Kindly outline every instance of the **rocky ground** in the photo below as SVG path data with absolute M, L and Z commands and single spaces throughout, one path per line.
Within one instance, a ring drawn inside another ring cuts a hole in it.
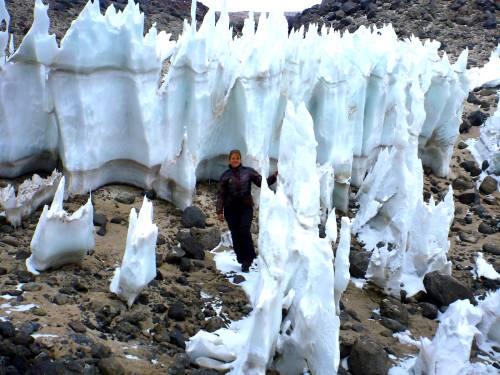
M 199 369 L 190 364 L 184 352 L 184 341 L 200 329 L 212 331 L 249 313 L 251 308 L 237 283 L 242 281 L 241 276 L 220 274 L 215 267 L 212 254 L 205 250 L 212 248 L 226 227 L 217 221 L 214 213 L 215 183 L 200 183 L 194 201 L 196 209 L 182 212 L 163 200 L 154 199 L 154 221 L 159 227 L 157 250 L 157 278 L 145 289 L 131 309 L 109 292 L 109 282 L 123 254 L 130 208 L 139 209 L 144 192 L 133 187 L 110 185 L 93 192 L 96 232 L 96 249 L 79 265 L 71 265 L 36 276 L 27 273 L 24 260 L 30 255 L 29 244 L 42 210 L 37 211 L 21 228 L 13 228 L 0 219 L 0 374 L 32 373 L 117 374 L 211 374 L 209 370 Z M 429 174 L 425 176 L 424 196 L 442 198 L 451 183 L 455 194 L 455 217 L 450 232 L 450 258 L 453 263 L 452 279 L 431 274 L 427 278 L 428 293 L 398 300 L 385 296 L 377 287 L 367 284 L 362 290 L 351 284 L 342 298 L 341 329 L 341 358 L 349 357 L 350 374 L 383 374 L 394 360 L 416 352 L 414 347 L 401 344 L 391 334 L 409 329 L 414 338 L 433 335 L 437 326 L 436 313 L 457 298 L 472 298 L 499 287 L 499 282 L 474 279 L 471 272 L 477 252 L 482 250 L 486 258 L 500 272 L 500 194 L 486 184 L 478 187 L 477 180 L 483 166 L 475 163 L 464 140 L 478 136 L 481 125 L 497 106 L 496 90 L 482 89 L 473 92 L 465 104 L 461 131 L 453 154 L 450 177 L 443 179 Z M 414 35 L 438 39 L 450 55 L 455 56 L 467 45 L 470 49 L 471 65 L 483 64 L 498 41 L 498 28 L 490 16 L 498 17 L 498 5 L 489 1 L 361 1 L 328 1 L 297 16 L 290 24 L 296 26 L 307 21 L 330 22 L 336 28 L 353 28 L 360 24 L 392 22 L 400 36 Z M 179 33 L 182 18 L 189 14 L 189 1 L 152 1 L 140 1 L 149 24 L 154 21 Z M 49 1 L 56 21 L 53 27 L 59 38 L 83 5 L 83 1 Z M 29 29 L 31 7 L 20 1 L 7 1 L 13 30 L 19 38 Z M 363 277 L 368 259 L 354 240 L 350 258 L 352 276 Z M 67 200 L 65 208 L 72 212 L 85 202 L 88 197 L 76 196 Z M 435 284 L 446 286 L 444 294 Z M 472 358 L 476 360 L 478 352 L 474 347 Z M 13 181 L 0 180 L 2 185 Z

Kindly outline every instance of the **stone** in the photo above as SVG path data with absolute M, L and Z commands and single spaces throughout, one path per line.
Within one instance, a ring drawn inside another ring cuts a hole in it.
M 387 374 L 389 367 L 389 363 L 387 354 L 381 346 L 374 341 L 366 338 L 359 338 L 352 347 L 348 361 L 349 370 L 352 375 L 376 375 Z
M 30 321 L 25 321 L 27 322 L 23 322 L 18 328 L 19 332 L 24 333 L 22 334 L 30 335 L 35 332 L 39 330 L 41 326 L 39 323 L 34 322 Z
M 475 304 L 476 302 L 471 290 L 466 286 L 456 279 L 449 275 L 443 274 L 437 271 L 435 271 L 425 275 L 424 280 L 424 285 L 426 292 L 431 300 L 435 302 L 438 307 L 447 306 L 459 299 L 467 299 Z
M 15 334 L 15 328 L 13 324 L 11 322 L 7 321 L 0 321 L 0 336 L 7 338 L 13 337 Z
M 462 141 L 460 141 L 457 146 L 457 148 L 461 150 L 467 148 L 468 146 L 468 144 Z
M 395 320 L 406 326 L 408 325 L 409 321 L 408 312 L 405 306 L 400 302 L 392 298 L 384 298 L 380 304 L 380 312 L 381 316 Z
M 462 177 L 458 177 L 452 182 L 452 186 L 454 190 L 466 190 L 471 189 L 474 187 L 474 183 L 471 181 L 469 181 Z
M 418 305 L 421 307 L 422 312 L 422 316 L 423 316 L 429 319 L 436 319 L 438 315 L 438 308 L 433 304 L 426 302 L 422 302 Z
M 69 327 L 74 331 L 78 333 L 85 333 L 86 331 L 86 327 L 81 322 L 77 321 L 72 321 L 68 323 Z
M 468 115 L 468 119 L 470 122 L 471 126 L 481 126 L 485 122 L 488 117 L 486 114 L 481 111 L 477 110 L 473 112 L 472 112 Z
M 186 347 L 186 341 L 187 341 L 185 337 L 182 333 L 179 328 L 175 327 L 174 328 L 170 334 L 170 342 L 175 345 L 181 348 L 181 349 L 185 349 Z
M 482 193 L 487 194 L 491 194 L 496 191 L 497 191 L 498 187 L 498 183 L 497 182 L 494 178 L 490 176 L 486 176 L 482 182 L 481 183 L 479 189 Z
M 186 257 L 194 259 L 202 260 L 205 258 L 205 254 L 203 246 L 197 239 L 192 236 L 190 231 L 186 229 L 181 229 L 176 233 L 176 238 L 179 242 L 182 249 L 186 254 Z
M 495 255 L 500 256 L 500 246 L 496 244 L 492 243 L 484 243 L 482 246 L 482 250 L 485 252 Z
M 96 358 L 101 359 L 110 357 L 112 353 L 110 348 L 105 345 L 101 343 L 92 343 L 91 346 L 91 354 L 93 358 Z
M 205 228 L 206 215 L 202 211 L 201 209 L 195 206 L 188 206 L 182 213 L 181 222 L 184 227 L 189 228 L 196 227 L 201 228 Z
M 115 198 L 114 198 L 117 202 L 125 204 L 132 204 L 134 203 L 136 198 L 134 194 L 127 192 L 119 192 Z
M 190 229 L 191 236 L 195 239 L 202 245 L 203 249 L 209 251 L 213 249 L 218 246 L 221 240 L 221 232 L 217 227 L 213 227 L 204 229 L 194 227 Z
M 103 214 L 97 213 L 94 212 L 93 217 L 93 222 L 94 226 L 106 226 L 106 225 L 108 221 L 107 217 Z
M 386 317 L 382 317 L 380 322 L 383 326 L 387 328 L 393 332 L 403 332 L 408 329 L 407 328 L 406 326 L 395 320 Z
M 474 203 L 479 201 L 479 194 L 478 194 L 475 192 L 464 192 L 466 193 L 459 194 L 457 197 L 458 200 L 462 203 L 468 205 L 470 205 Z
M 370 258 L 370 253 L 365 251 L 350 251 L 349 258 L 350 265 L 349 270 L 351 276 L 357 278 L 364 278 L 366 274 Z
M 110 357 L 108 358 L 104 358 L 100 359 L 97 363 L 97 366 L 103 375 L 123 375 L 125 374 L 125 370 L 124 368 L 116 357 Z
M 480 175 L 482 171 L 479 167 L 475 161 L 465 161 L 459 164 L 465 170 L 472 176 L 474 177 Z
M 233 279 L 233 283 L 235 284 L 239 284 L 247 280 L 246 279 L 243 275 L 235 275 Z
M 478 227 L 478 232 L 488 235 L 494 234 L 496 233 L 496 229 L 487 224 L 483 222 L 481 222 Z
M 58 305 L 64 305 L 69 303 L 71 298 L 64 294 L 56 294 L 53 299 L 53 303 L 57 304 Z
M 168 312 L 168 317 L 174 320 L 179 321 L 184 321 L 186 318 L 186 312 L 185 307 L 182 303 L 178 302 L 175 302 L 169 307 Z
M 478 238 L 469 233 L 464 232 L 460 232 L 459 234 L 459 238 L 461 241 L 474 244 L 478 242 Z

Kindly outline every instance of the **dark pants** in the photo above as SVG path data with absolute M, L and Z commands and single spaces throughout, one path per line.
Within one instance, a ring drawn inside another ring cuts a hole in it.
M 251 225 L 253 217 L 253 208 L 250 206 L 242 204 L 232 204 L 224 207 L 224 215 L 231 233 L 233 243 L 233 247 L 237 257 L 238 262 L 243 265 L 251 265 L 256 256 L 256 255 L 251 234 Z

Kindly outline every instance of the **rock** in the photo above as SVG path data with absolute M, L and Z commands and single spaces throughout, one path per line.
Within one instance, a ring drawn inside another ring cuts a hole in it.
M 168 313 L 168 317 L 177 321 L 184 321 L 186 318 L 186 312 L 185 307 L 182 303 L 178 302 L 174 302 L 169 308 Z
M 135 195 L 131 193 L 127 192 L 121 192 L 114 198 L 117 202 L 125 204 L 133 204 L 135 201 Z
M 460 141 L 457 146 L 457 148 L 461 150 L 467 148 L 468 146 L 468 144 L 462 141 Z
M 3 267 L 0 267 L 0 276 L 3 275 L 7 274 L 7 269 Z
M 471 181 L 469 181 L 462 177 L 459 177 L 452 181 L 452 186 L 454 190 L 466 190 L 471 189 L 474 187 L 474 183 Z
M 94 212 L 93 217 L 93 222 L 94 226 L 106 226 L 108 221 L 107 217 L 103 214 L 97 213 Z
M 472 112 L 468 115 L 468 119 L 472 127 L 473 126 L 480 126 L 485 122 L 488 117 L 486 114 L 478 110 L 477 110 L 473 112 Z
M 199 241 L 192 236 L 190 231 L 186 229 L 182 229 L 176 234 L 176 238 L 179 242 L 183 251 L 185 251 L 187 257 L 189 258 L 202 260 L 205 258 L 205 254 L 203 246 Z
M 488 160 L 483 160 L 482 164 L 481 162 L 481 167 L 482 171 L 486 171 L 489 167 L 490 165 Z
M 219 317 L 215 316 L 206 320 L 204 325 L 204 329 L 209 332 L 214 332 L 221 328 L 223 328 L 227 327 L 223 320 Z
M 387 374 L 389 367 L 389 363 L 387 355 L 383 348 L 375 342 L 369 339 L 363 338 L 359 338 L 353 345 L 348 361 L 349 370 L 352 375 L 378 375 Z
M 188 206 L 182 213 L 181 222 L 184 227 L 189 228 L 196 227 L 201 228 L 205 228 L 206 215 L 202 211 L 201 209 L 195 206 Z
M 479 167 L 475 161 L 465 161 L 459 164 L 465 170 L 472 176 L 474 177 L 480 175 L 482 171 Z
M 27 283 L 35 281 L 35 276 L 30 273 L 27 271 L 22 270 L 16 272 L 17 278 L 20 283 Z
M 474 203 L 479 201 L 479 194 L 478 194 L 475 192 L 464 192 L 466 193 L 459 194 L 457 197 L 458 200 L 462 203 L 468 205 L 470 205 Z
M 15 259 L 18 260 L 24 260 L 31 256 L 31 252 L 26 249 L 18 249 L 17 253 L 16 251 Z
M 179 264 L 180 260 L 185 256 L 186 256 L 186 252 L 179 246 L 175 246 L 171 248 L 170 248 L 165 255 L 165 260 L 167 263 L 174 264 Z
M 500 246 L 496 244 L 490 243 L 484 243 L 482 247 L 482 250 L 485 252 L 495 255 L 500 256 Z
M 459 234 L 459 238 L 461 241 L 474 244 L 478 242 L 478 238 L 474 236 L 471 234 L 463 232 L 460 232 Z
M 38 316 L 46 316 L 47 314 L 45 310 L 41 308 L 37 307 L 35 307 L 30 310 L 30 311 L 33 315 Z
M 18 328 L 19 332 L 24 333 L 22 334 L 30 335 L 40 329 L 41 325 L 38 323 L 30 321 L 25 321 L 27 322 L 23 322 Z
M 463 284 L 451 276 L 440 273 L 438 271 L 434 271 L 425 275 L 424 280 L 424 286 L 429 297 L 434 301 L 438 307 L 447 306 L 459 299 L 469 299 L 472 303 L 476 304 L 472 291 Z
M 112 353 L 110 348 L 100 343 L 92 343 L 91 346 L 91 354 L 93 358 L 96 358 L 101 359 L 110 357 Z
M 382 317 L 380 322 L 383 326 L 387 328 L 393 332 L 403 332 L 408 329 L 407 328 L 406 326 L 395 320 L 386 317 Z
M 349 255 L 349 263 L 350 261 L 349 271 L 351 276 L 357 278 L 364 278 L 367 270 L 370 258 L 370 253 L 365 251 L 351 251 Z
M 64 305 L 69 303 L 71 298 L 64 294 L 59 294 L 61 293 L 57 294 L 56 294 L 53 299 L 53 303 L 57 304 L 58 305 Z
M 158 246 L 165 244 L 167 242 L 165 236 L 163 234 L 159 233 L 158 234 L 156 244 Z
M 192 237 L 198 241 L 202 245 L 203 249 L 209 251 L 217 247 L 221 240 L 221 232 L 217 227 L 213 227 L 204 229 L 193 227 L 190 231 Z
M 186 347 L 186 343 L 185 345 L 186 340 L 185 336 L 182 333 L 179 328 L 175 327 L 174 328 L 170 334 L 170 342 L 175 345 L 181 348 L 181 349 L 185 349 Z
M 13 247 L 18 247 L 20 246 L 20 242 L 15 238 L 9 236 L 5 236 L 7 237 L 2 238 L 1 242 L 2 242 L 5 244 L 9 245 Z
M 233 279 L 233 283 L 238 284 L 242 283 L 242 282 L 246 281 L 246 278 L 244 276 L 240 275 L 235 275 Z
M 497 191 L 498 185 L 497 181 L 492 177 L 487 175 L 481 183 L 479 189 L 482 193 L 487 194 L 491 194 L 496 191 Z
M 11 322 L 7 321 L 0 321 L 0 336 L 4 337 L 5 338 L 13 337 L 15 334 L 15 328 L 13 324 Z
M 1 225 L 0 226 L 0 233 L 5 233 L 10 234 L 14 232 L 14 228 L 11 225 L 5 224 Z
M 423 302 L 419 304 L 422 310 L 422 315 L 427 318 L 430 319 L 436 319 L 438 315 L 438 308 L 434 305 L 430 303 L 426 302 Z
M 68 323 L 69 327 L 74 331 L 78 333 L 84 333 L 86 332 L 86 328 L 81 322 L 77 321 L 72 321 Z
M 88 289 L 84 281 L 83 281 L 79 278 L 74 278 L 72 281 L 72 286 L 76 291 L 86 293 L 88 292 Z
M 120 224 L 127 221 L 123 218 L 118 216 L 115 216 L 111 218 L 110 222 L 114 224 Z
M 496 232 L 496 229 L 487 224 L 483 222 L 481 222 L 478 227 L 478 232 L 488 235 L 497 233 Z
M 381 316 L 395 320 L 406 326 L 407 326 L 409 321 L 408 312 L 405 306 L 400 302 L 392 298 L 386 298 L 381 301 L 380 306 L 380 312 Z
M 116 357 L 108 357 L 110 358 L 106 358 L 100 359 L 97 363 L 97 365 L 99 369 L 103 375 L 123 375 L 125 374 L 125 370 Z
M 20 332 L 19 333 L 15 335 L 12 339 L 12 342 L 17 345 L 27 346 L 31 345 L 34 341 L 34 339 L 31 335 Z

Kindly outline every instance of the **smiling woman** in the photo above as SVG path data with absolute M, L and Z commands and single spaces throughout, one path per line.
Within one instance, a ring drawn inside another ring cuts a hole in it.
M 321 0 L 289 0 L 285 1 L 279 0 L 226 0 L 227 8 L 229 12 L 250 11 L 272 11 L 279 10 L 277 11 L 297 12 L 313 6 L 313 5 L 321 3 Z M 208 7 L 214 8 L 214 10 L 220 10 L 223 6 L 224 0 L 199 0 Z

